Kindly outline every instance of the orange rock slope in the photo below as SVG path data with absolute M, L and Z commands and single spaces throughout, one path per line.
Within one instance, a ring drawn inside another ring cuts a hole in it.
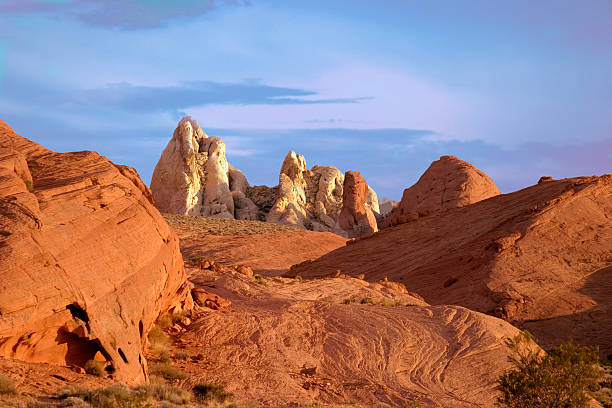
M 351 275 L 365 274 L 366 280 L 378 280 L 386 276 L 405 283 L 408 288 L 421 294 L 428 302 L 438 304 L 455 304 L 500 316 L 530 329 L 547 345 L 573 338 L 581 343 L 601 345 L 604 353 L 612 353 L 612 295 L 612 195 L 612 175 L 548 181 L 513 193 L 496 196 L 465 207 L 452 209 L 385 230 L 325 255 L 315 262 L 298 265 L 289 274 L 307 277 L 330 276 L 338 270 Z
M 503 320 L 456 306 L 431 306 L 411 295 L 400 285 L 390 282 L 370 283 L 349 277 L 309 280 L 251 277 L 227 268 L 190 269 L 190 279 L 198 289 L 213 292 L 232 304 L 219 310 L 198 309 L 192 324 L 176 337 L 170 354 L 183 353 L 193 358 L 174 362 L 190 374 L 181 384 L 188 388 L 199 383 L 220 383 L 235 395 L 238 405 L 255 400 L 262 406 L 304 406 L 315 401 L 331 406 L 375 406 L 379 402 L 402 407 L 405 402 L 416 401 L 426 407 L 492 407 L 497 394 L 495 390 L 497 377 L 508 367 L 508 349 L 502 340 L 517 334 L 518 330 Z
M 176 236 L 150 202 L 151 195 L 134 170 L 125 166 L 118 166 L 94 152 L 55 153 L 14 133 L 8 125 L 0 120 L 0 355 L 27 361 L 83 366 L 88 359 L 105 360 L 107 369 L 118 379 L 138 383 L 146 378 L 146 362 L 142 356 L 143 342 L 154 320 L 162 313 L 172 308 L 190 307 L 190 297 Z

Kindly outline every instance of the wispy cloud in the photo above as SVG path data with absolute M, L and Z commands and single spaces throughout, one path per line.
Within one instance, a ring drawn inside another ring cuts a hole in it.
M 312 90 L 274 86 L 252 81 L 233 83 L 224 83 L 208 81 L 182 82 L 173 86 L 145 86 L 126 83 L 116 83 L 93 89 L 75 90 L 36 87 L 12 81 L 4 84 L 3 90 L 7 97 L 13 97 L 17 100 L 27 101 L 29 106 L 33 109 L 58 110 L 74 113 L 80 112 L 93 114 L 116 111 L 139 114 L 167 112 L 177 117 L 189 108 L 213 105 L 300 105 L 323 104 L 353 104 L 370 99 L 366 97 L 348 98 L 318 98 L 318 93 Z
M 41 14 L 56 17 L 66 17 L 76 19 L 90 26 L 124 29 L 146 29 L 155 28 L 166 25 L 172 20 L 189 20 L 210 12 L 221 6 L 231 5 L 236 6 L 249 4 L 248 0 L 175 0 L 171 1 L 163 0 L 3 0 L 0 4 L 0 14 Z
M 110 84 L 102 88 L 79 91 L 72 94 L 71 102 L 87 106 L 115 107 L 136 112 L 174 111 L 197 106 L 216 105 L 284 105 L 307 104 L 336 104 L 357 103 L 371 98 L 364 97 L 349 98 L 316 99 L 317 92 L 303 89 L 279 87 L 258 83 L 249 82 L 237 83 L 222 83 L 207 81 L 183 82 L 179 85 L 162 87 L 142 86 L 125 83 Z

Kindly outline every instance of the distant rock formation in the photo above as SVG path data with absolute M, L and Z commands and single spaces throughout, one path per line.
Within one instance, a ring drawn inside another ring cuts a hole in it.
M 151 187 L 157 208 L 163 212 L 176 214 L 209 216 L 225 218 L 256 219 L 256 205 L 244 195 L 249 185 L 243 173 L 229 164 L 225 156 L 225 143 L 218 137 L 208 137 L 196 121 L 190 117 L 185 117 L 180 121 L 154 170 L 151 182 Z
M 316 231 L 329 231 L 333 226 L 342 206 L 342 185 L 345 177 L 337 168 L 329 166 L 314 166 L 311 170 L 307 169 L 303 155 L 290 151 L 285 158 L 282 165 L 279 177 L 278 195 L 274 204 L 266 217 L 266 221 L 287 225 L 294 225 Z
M 315 231 L 330 231 L 335 225 L 342 206 L 344 174 L 333 166 L 315 166 L 308 170 L 304 156 L 290 151 L 284 159 L 279 176 L 279 183 L 276 187 L 260 186 L 250 186 L 244 174 L 229 164 L 225 157 L 225 145 L 218 137 L 208 137 L 195 120 L 186 116 L 179 123 L 154 170 L 151 187 L 157 208 L 163 212 L 175 214 L 208 216 L 249 220 L 258 220 L 299 227 Z M 365 206 L 377 215 L 380 210 L 376 194 L 368 185 Z
M 332 231 L 337 234 L 349 238 L 354 238 L 374 233 L 378 230 L 376 218 L 371 206 L 366 205 L 369 189 L 365 181 L 359 172 L 351 171 L 345 173 L 343 192 L 343 205 L 340 213 Z
M 442 156 L 438 161 L 434 161 L 420 178 L 416 184 L 405 190 L 399 205 L 392 212 L 386 220 L 385 226 L 404 223 L 441 211 L 453 208 L 462 207 L 500 194 L 499 190 L 491 179 L 484 173 L 469 163 L 452 156 Z
M 144 356 L 144 344 L 153 322 L 163 313 L 191 307 L 192 302 L 176 235 L 151 204 L 151 194 L 133 168 L 116 165 L 94 152 L 55 153 L 14 133 L 8 125 L 0 122 L 0 356 L 26 361 L 83 367 L 89 359 L 102 359 L 116 379 L 137 384 L 146 380 L 147 363 Z
M 266 217 L 266 221 L 287 225 L 294 225 L 316 231 L 330 231 L 336 223 L 342 207 L 343 199 L 343 187 L 345 180 L 345 175 L 335 167 L 329 166 L 315 166 L 308 170 L 303 155 L 290 151 L 285 158 L 281 168 L 277 196 L 276 200 Z M 375 192 L 365 184 L 366 190 L 364 194 L 365 206 L 372 211 L 379 212 L 378 200 Z

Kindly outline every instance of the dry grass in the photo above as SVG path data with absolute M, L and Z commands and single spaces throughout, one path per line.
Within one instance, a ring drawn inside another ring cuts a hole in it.
M 163 378 L 169 380 L 183 379 L 188 377 L 188 374 L 179 368 L 175 367 L 171 363 L 163 362 L 152 363 L 149 370 L 150 374 L 152 374 Z
M 601 389 L 592 393 L 594 398 L 605 408 L 612 408 L 612 365 L 603 365 L 602 367 L 604 370 L 604 376 L 599 384 Z
M 99 361 L 92 360 L 88 360 L 85 365 L 85 370 L 88 374 L 100 377 L 105 377 L 106 373 L 104 367 L 104 363 Z
M 269 234 L 294 231 L 304 231 L 300 228 L 287 226 L 259 221 L 238 220 L 196 216 L 189 216 L 170 214 L 163 214 L 164 218 L 169 225 L 176 230 L 191 231 L 195 231 L 211 235 L 250 235 Z
M 3 373 L 0 373 L 0 395 L 15 395 L 17 394 L 17 390 L 13 381 L 11 378 Z
M 150 331 L 148 335 L 148 339 L 153 353 L 159 356 L 163 355 L 164 353 L 168 353 L 169 348 L 171 343 L 169 336 L 158 326 L 154 325 Z

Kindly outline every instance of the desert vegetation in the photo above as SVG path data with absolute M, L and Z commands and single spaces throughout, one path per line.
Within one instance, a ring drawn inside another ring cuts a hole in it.
M 271 234 L 283 232 L 300 231 L 304 229 L 296 227 L 251 220 L 239 220 L 198 216 L 190 216 L 164 213 L 163 216 L 167 223 L 173 228 L 177 230 L 190 231 L 195 231 L 211 235 L 248 235 Z
M 501 393 L 498 399 L 499 407 L 518 408 L 586 408 L 591 397 L 589 392 L 597 391 L 599 387 L 598 382 L 604 373 L 600 366 L 597 347 L 579 346 L 569 342 L 553 348 L 544 353 L 537 345 L 532 335 L 528 331 L 523 331 L 512 339 L 508 339 L 506 343 L 513 353 L 509 358 L 514 367 L 499 377 L 498 386 Z

